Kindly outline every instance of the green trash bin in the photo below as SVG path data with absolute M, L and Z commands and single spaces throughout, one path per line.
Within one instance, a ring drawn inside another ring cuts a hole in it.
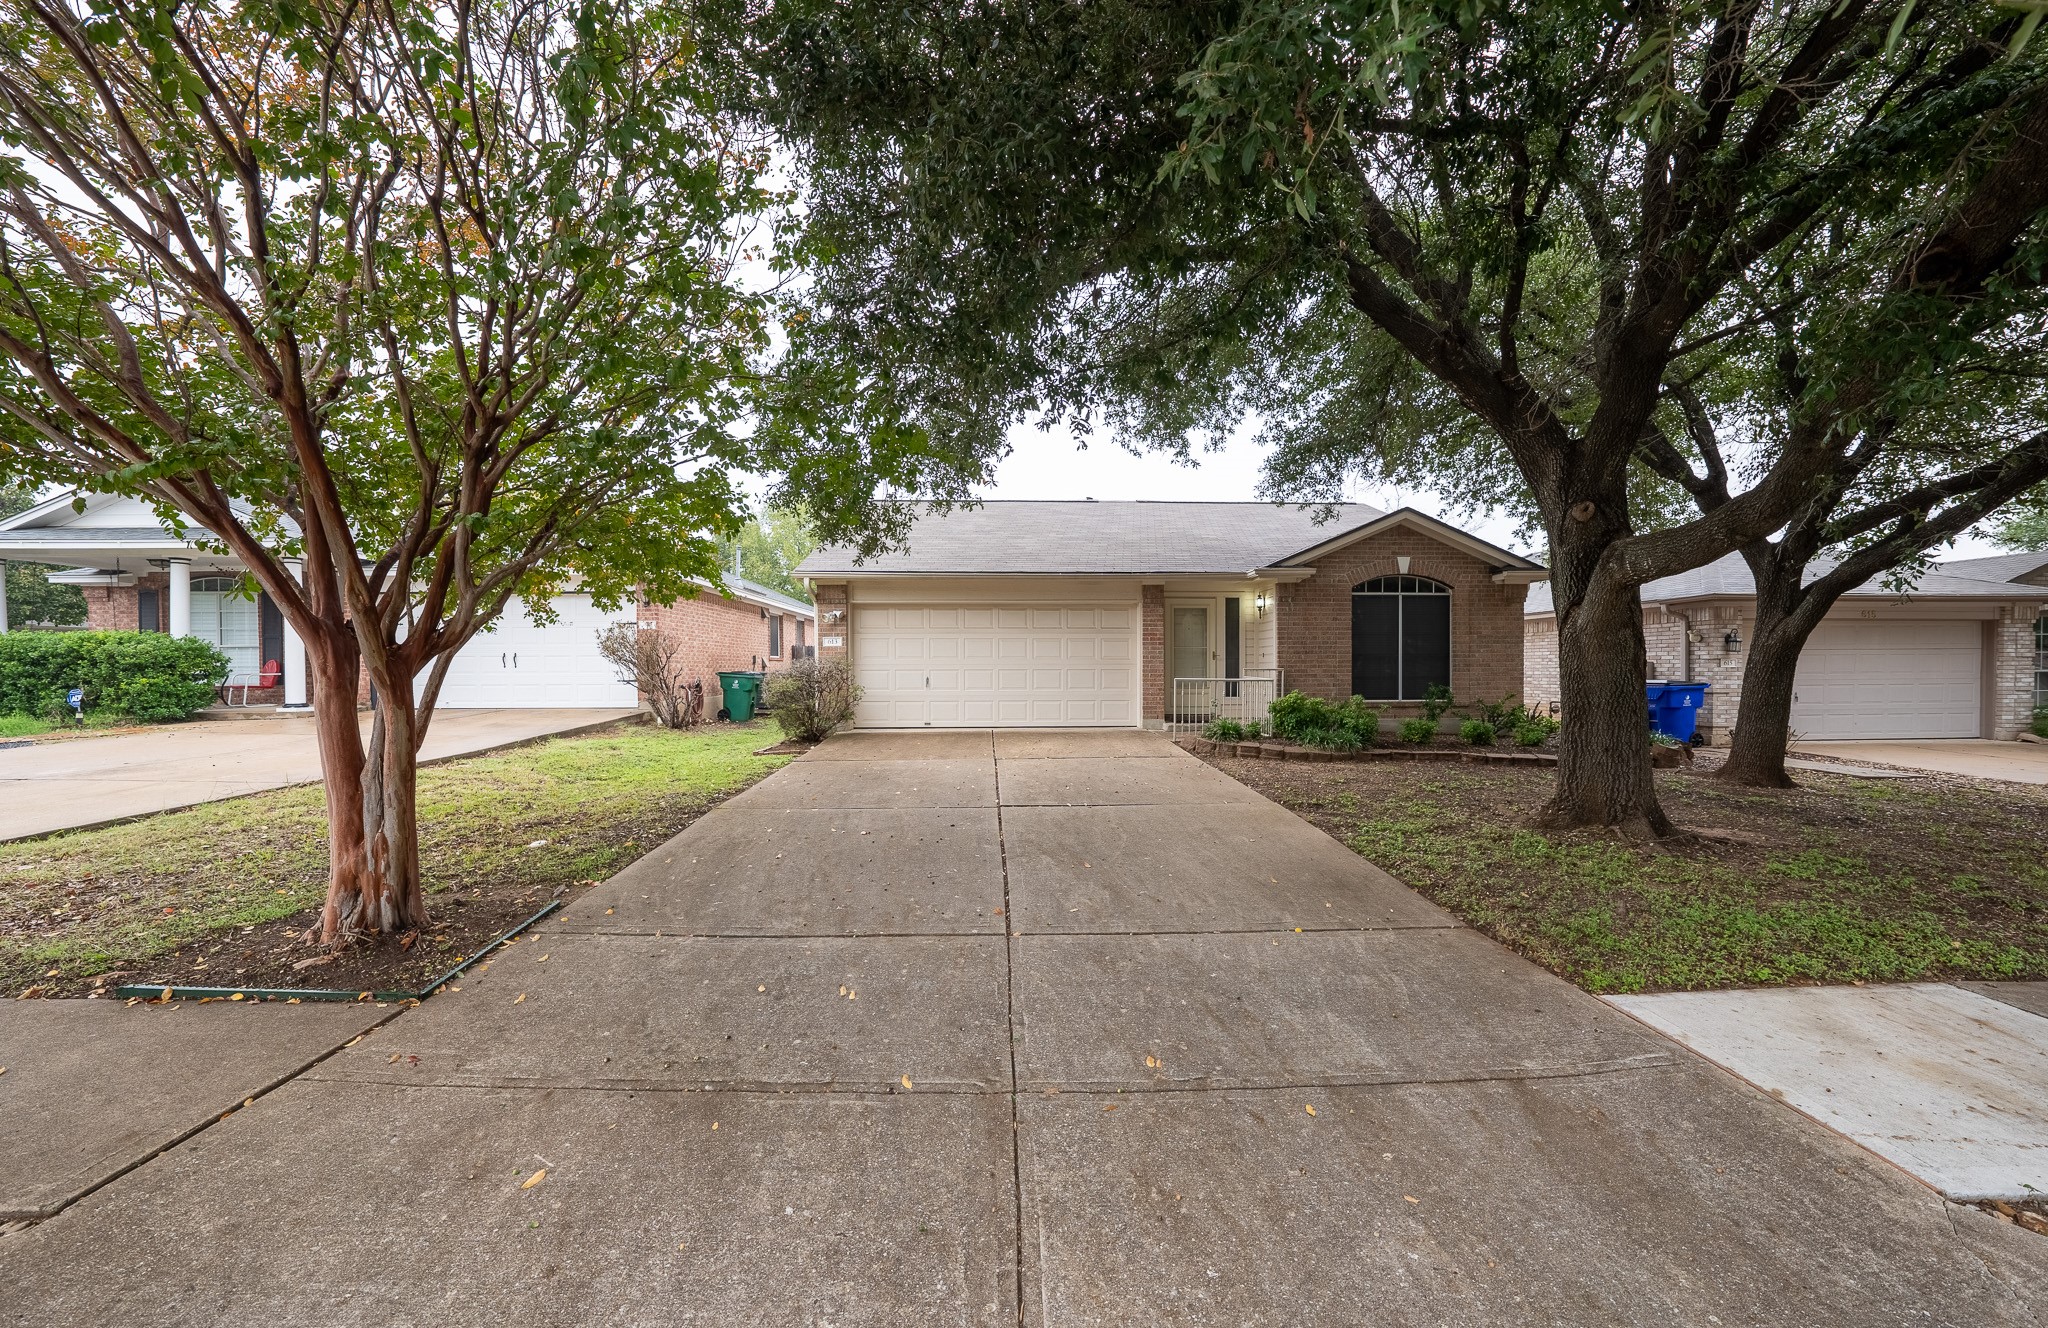
M 732 721 L 744 723 L 752 719 L 760 695 L 761 675 L 750 672 L 721 672 L 717 675 L 720 680 L 725 710 Z

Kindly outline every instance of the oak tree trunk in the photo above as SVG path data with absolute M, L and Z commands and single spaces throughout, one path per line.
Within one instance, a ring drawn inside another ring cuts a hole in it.
M 1751 787 L 1788 788 L 1796 786 L 1785 769 L 1798 660 L 1811 634 L 1838 597 L 1802 587 L 1806 562 L 1798 557 L 1775 557 L 1767 550 L 1747 550 L 1756 584 L 1756 615 L 1729 757 L 1717 776 L 1727 782 Z
M 1645 691 L 1647 654 L 1638 584 L 1623 573 L 1614 546 L 1628 536 L 1625 475 L 1618 473 L 1600 483 L 1581 480 L 1571 502 L 1556 502 L 1557 518 L 1550 521 L 1552 588 L 1557 628 L 1560 704 L 1559 760 L 1554 797 L 1537 815 L 1538 826 L 1555 829 L 1586 827 L 1614 828 L 1638 837 L 1664 836 L 1673 830 L 1658 801 L 1652 776 Z M 1588 488 L 1602 495 L 1602 502 L 1582 496 Z
M 1561 716 L 1558 775 L 1554 796 L 1538 817 L 1547 828 L 1614 827 L 1641 837 L 1669 835 L 1672 828 L 1658 801 L 1652 777 L 1645 692 L 1646 652 L 1638 588 L 1600 578 L 1567 614 L 1560 604 L 1558 639 Z

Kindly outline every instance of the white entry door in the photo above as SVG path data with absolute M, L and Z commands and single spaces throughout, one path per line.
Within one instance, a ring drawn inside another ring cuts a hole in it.
M 1790 727 L 1807 739 L 1914 739 L 1973 738 L 1981 734 L 1982 664 L 1982 625 L 1974 621 L 1824 622 L 1809 639 L 1798 664 Z
M 612 612 L 597 610 L 586 595 L 563 595 L 554 601 L 558 619 L 545 626 L 535 624 L 515 597 L 492 630 L 479 634 L 456 655 L 440 692 L 439 706 L 449 708 L 631 708 L 638 704 L 637 688 L 597 653 L 598 634 L 617 621 L 635 621 L 631 606 Z
M 857 681 L 863 690 L 855 723 L 868 727 L 1136 726 L 1137 721 L 1136 608 L 1051 605 L 1020 607 L 859 606 L 854 609 L 851 646 Z

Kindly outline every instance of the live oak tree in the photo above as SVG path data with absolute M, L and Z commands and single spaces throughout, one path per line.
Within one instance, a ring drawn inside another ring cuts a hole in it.
M 426 922 L 416 835 L 415 762 L 451 657 L 520 594 L 534 607 L 571 584 L 606 604 L 673 596 L 717 571 L 717 541 L 736 531 L 744 506 L 731 472 L 787 459 L 817 493 L 841 483 L 867 501 L 863 448 L 805 452 L 801 431 L 747 430 L 772 311 L 770 266 L 742 267 L 777 235 L 760 229 L 781 201 L 761 183 L 762 152 L 713 107 L 689 10 L 660 0 L 23 0 L 0 23 L 0 472 L 142 497 L 240 559 L 306 644 L 328 804 L 332 877 L 321 930 L 328 941 L 415 929 Z M 357 728 L 358 670 L 366 671 L 378 704 L 367 744 Z
M 1913 5 L 1862 0 L 1588 0 L 1088 5 L 1026 0 L 968 10 L 774 0 L 728 12 L 770 91 L 755 107 L 793 145 L 816 234 L 837 256 L 816 291 L 820 343 L 866 358 L 874 384 L 968 461 L 1001 450 L 1003 426 L 1035 409 L 1177 448 L 1231 426 L 1257 400 L 1378 446 L 1388 431 L 1351 427 L 1387 381 L 1405 386 L 1400 408 L 1468 416 L 1534 499 L 1551 555 L 1566 723 L 1550 822 L 1664 831 L 1642 735 L 1643 640 L 1638 587 L 1768 537 L 1795 515 L 1917 367 L 1997 333 L 1981 299 L 2030 267 L 2048 189 L 2048 104 L 2038 41 L 2013 54 L 2028 18 L 1990 3 Z M 1642 529 L 1632 480 L 1641 446 L 1670 420 L 1667 392 L 1702 351 L 1835 289 L 1819 255 L 1848 213 L 1890 218 L 1889 257 L 1860 293 L 1869 333 L 1790 418 L 1765 467 L 1710 513 Z M 1317 310 L 1334 330 L 1328 372 L 1305 382 L 1285 375 L 1289 332 Z M 1379 364 L 1356 382 L 1340 366 L 1375 358 Z

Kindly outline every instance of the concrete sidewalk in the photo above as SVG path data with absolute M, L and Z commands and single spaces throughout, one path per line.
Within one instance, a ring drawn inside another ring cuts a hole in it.
M 0 749 L 0 842 L 136 817 L 320 779 L 317 740 L 309 717 L 190 722 L 140 732 Z M 549 709 L 446 710 L 435 715 L 421 759 L 429 762 L 484 752 L 541 737 L 576 732 L 631 716 L 632 710 Z
M 0 1240 L 0 1321 L 28 1324 L 448 1324 L 961 1325 L 2034 1324 L 2048 1311 L 2048 1241 L 1941 1198 L 1865 1152 L 1466 928 L 1300 820 L 1166 744 L 1127 735 L 863 734 L 836 740 L 713 811 L 461 984 L 49 1220 Z

